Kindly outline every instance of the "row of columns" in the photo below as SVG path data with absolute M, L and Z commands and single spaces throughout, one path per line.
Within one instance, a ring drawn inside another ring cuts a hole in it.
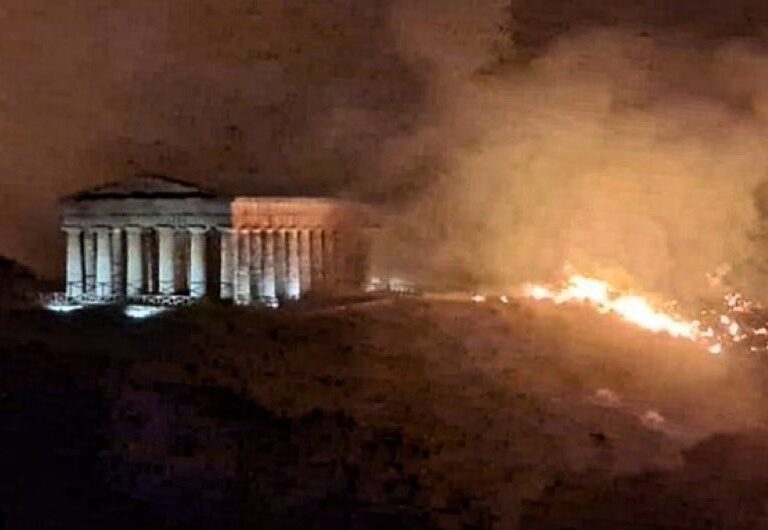
M 262 302 L 271 304 L 280 299 L 296 300 L 311 290 L 328 291 L 355 286 L 363 279 L 354 264 L 357 240 L 349 233 L 314 227 L 310 228 L 220 228 L 220 291 L 221 299 L 243 303 Z M 138 296 L 149 292 L 169 295 L 176 293 L 176 250 L 175 237 L 179 230 L 172 226 L 158 226 L 148 229 L 137 226 L 117 227 L 64 227 L 67 237 L 67 295 L 74 298 L 86 294 L 106 299 L 116 296 Z M 186 272 L 189 295 L 198 298 L 208 294 L 207 236 L 211 231 L 201 226 L 184 227 L 189 235 L 189 259 Z M 154 233 L 154 238 L 144 238 L 146 233 Z M 367 252 L 356 252 L 361 257 Z
M 134 296 L 144 294 L 146 281 L 145 273 L 151 275 L 154 267 L 143 241 L 143 235 L 147 230 L 138 226 L 119 227 L 96 227 L 85 229 L 78 227 L 63 227 L 67 237 L 67 296 L 75 298 L 84 295 L 94 295 L 98 298 L 108 298 L 121 295 Z M 175 266 L 175 236 L 177 229 L 171 226 L 158 226 L 153 228 L 157 236 L 157 263 L 158 293 L 163 294 L 174 294 L 176 289 Z M 190 296 L 201 297 L 206 295 L 206 227 L 188 227 L 190 238 L 190 253 L 188 282 Z M 123 234 L 125 238 L 125 256 L 123 256 Z M 123 292 L 123 279 L 126 287 Z
M 344 269 L 343 258 L 336 249 L 340 235 L 333 231 L 316 228 L 247 228 L 228 230 L 229 236 L 222 238 L 221 255 L 221 298 L 234 299 L 236 303 L 250 303 L 256 301 L 271 303 L 278 299 L 296 300 L 311 290 L 321 290 L 335 288 L 344 276 L 338 273 Z

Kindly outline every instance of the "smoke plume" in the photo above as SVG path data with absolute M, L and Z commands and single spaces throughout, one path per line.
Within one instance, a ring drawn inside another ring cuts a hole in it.
M 379 262 L 381 270 L 457 285 L 509 285 L 521 280 L 557 278 L 565 262 L 647 289 L 684 297 L 700 294 L 708 273 L 725 262 L 733 264 L 730 280 L 756 290 L 762 282 L 755 188 L 765 180 L 768 95 L 765 4 L 746 0 L 727 2 L 680 0 L 670 5 L 648 0 L 389 0 L 383 1 L 225 0 L 184 3 L 171 0 L 60 3 L 8 0 L 0 12 L 0 167 L 2 175 L 0 250 L 51 274 L 61 272 L 62 236 L 56 232 L 58 197 L 141 171 L 164 173 L 232 193 L 340 194 L 378 202 L 393 213 Z
M 0 167 L 2 186 L 0 197 L 0 254 L 12 255 L 49 275 L 62 275 L 63 237 L 58 231 L 58 199 L 79 190 L 145 172 L 166 174 L 232 194 L 353 194 L 366 197 L 367 184 L 375 179 L 364 162 L 375 157 L 382 139 L 409 132 L 419 118 L 424 81 L 420 73 L 400 57 L 390 26 L 390 3 L 349 0 L 206 0 L 191 2 L 160 0 L 49 2 L 38 0 L 7 0 L 0 9 Z
M 415 266 L 409 273 L 460 284 L 509 285 L 532 278 L 557 279 L 565 263 L 585 272 L 601 274 L 621 283 L 686 299 L 706 293 L 708 273 L 725 262 L 734 265 L 728 281 L 759 294 L 760 247 L 754 240 L 760 229 L 754 191 L 766 177 L 768 118 L 768 49 L 761 33 L 767 20 L 760 6 L 739 2 L 715 6 L 717 17 L 694 1 L 671 7 L 623 2 L 528 2 L 505 5 L 490 1 L 484 2 L 403 2 L 394 12 L 404 57 L 430 67 L 429 110 L 417 132 L 390 141 L 383 160 L 401 166 L 408 155 L 414 167 L 427 167 L 424 193 L 411 201 L 389 238 L 399 257 L 410 250 Z

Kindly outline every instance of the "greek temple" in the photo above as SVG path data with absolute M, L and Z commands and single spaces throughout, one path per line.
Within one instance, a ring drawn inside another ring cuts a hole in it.
M 188 183 L 161 176 L 143 175 L 127 180 L 80 192 L 62 200 L 62 228 L 66 236 L 66 300 L 72 303 L 102 303 L 122 301 L 155 305 L 184 305 L 203 298 L 212 298 L 239 304 L 261 304 L 274 307 L 283 301 L 296 300 L 310 294 L 334 296 L 361 290 L 368 278 L 372 223 L 369 209 L 363 204 L 331 198 L 301 197 L 225 197 Z

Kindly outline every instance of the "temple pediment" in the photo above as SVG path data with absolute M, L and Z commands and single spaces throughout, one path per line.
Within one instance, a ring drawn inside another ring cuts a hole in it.
M 66 198 L 65 201 L 79 202 L 84 201 L 94 201 L 110 199 L 176 199 L 199 198 L 214 198 L 218 196 L 211 191 L 186 182 L 159 175 L 141 175 L 121 181 L 107 184 L 79 192 Z

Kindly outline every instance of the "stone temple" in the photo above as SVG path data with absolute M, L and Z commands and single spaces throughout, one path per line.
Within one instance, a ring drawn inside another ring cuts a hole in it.
M 66 235 L 66 302 L 71 303 L 127 302 L 154 305 L 183 305 L 206 297 L 239 304 L 262 304 L 274 306 L 283 301 L 299 299 L 309 294 L 336 296 L 361 290 L 367 281 L 373 223 L 370 210 L 363 204 L 338 199 L 298 197 L 225 197 L 188 183 L 160 176 L 144 175 L 80 192 L 62 200 L 62 228 Z

